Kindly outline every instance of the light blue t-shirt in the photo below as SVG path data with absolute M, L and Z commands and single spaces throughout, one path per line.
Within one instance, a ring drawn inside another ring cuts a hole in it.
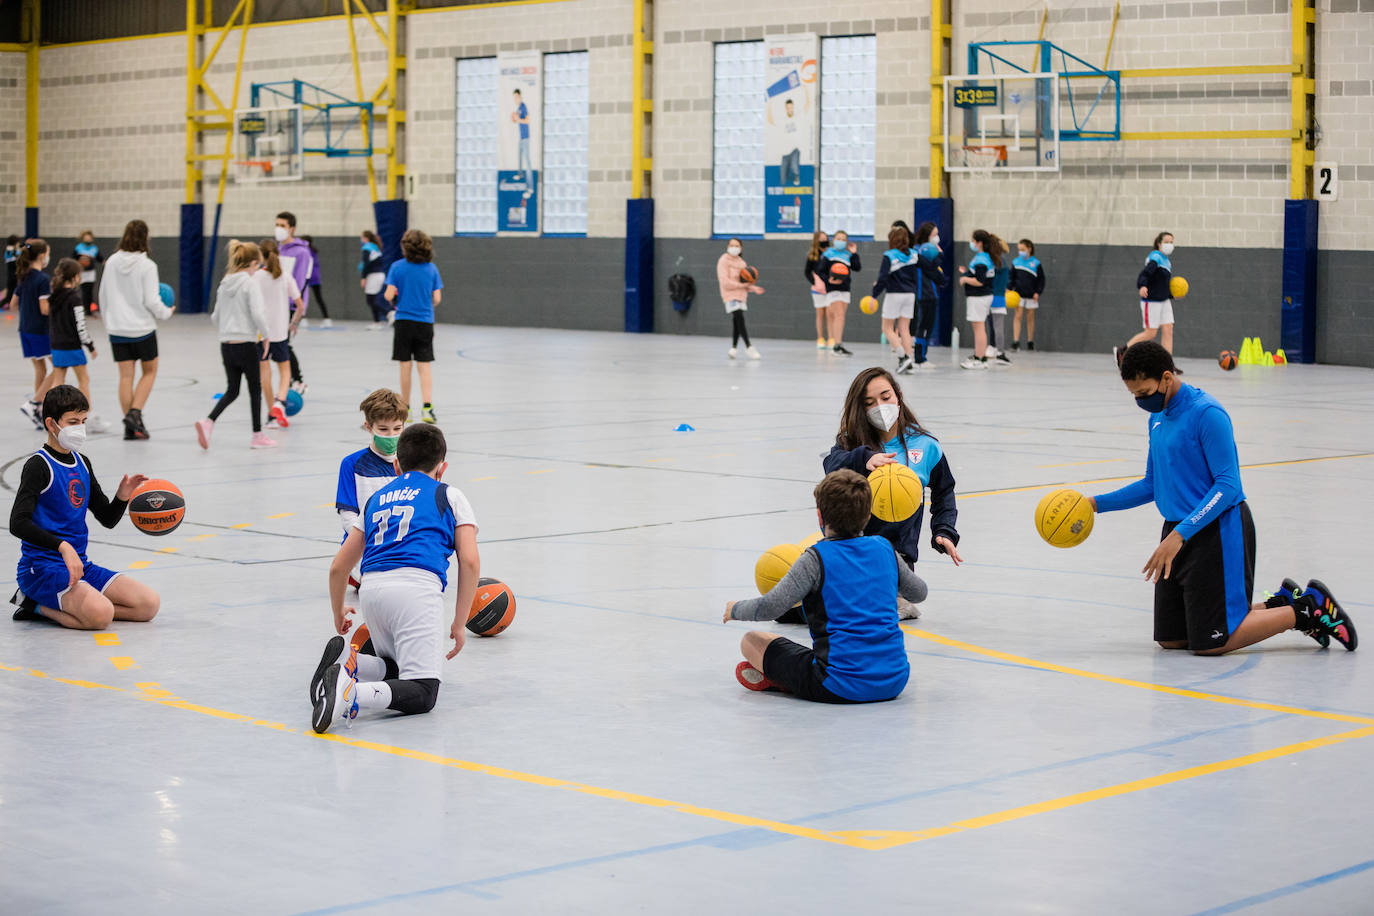
M 435 319 L 432 292 L 444 288 L 439 272 L 433 263 L 417 263 L 404 260 L 393 262 L 387 273 L 385 285 L 397 287 L 395 319 L 434 323 Z

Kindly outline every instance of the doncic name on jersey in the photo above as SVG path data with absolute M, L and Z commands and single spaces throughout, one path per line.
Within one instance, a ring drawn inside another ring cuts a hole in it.
M 421 490 L 411 487 L 407 487 L 402 489 L 381 493 L 376 498 L 377 505 L 386 505 L 394 502 L 403 501 L 408 502 L 413 501 L 416 496 L 420 494 Z

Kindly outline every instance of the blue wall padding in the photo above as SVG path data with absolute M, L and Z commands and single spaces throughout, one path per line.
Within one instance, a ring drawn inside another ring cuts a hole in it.
M 624 270 L 625 276 L 624 300 L 625 306 L 624 331 L 634 333 L 651 333 L 654 329 L 654 272 L 653 267 L 654 245 L 654 201 L 650 199 L 628 199 L 627 206 Z
M 384 265 L 388 266 L 395 261 L 402 259 L 401 246 L 401 239 L 407 229 L 408 219 L 408 203 L 404 200 L 374 201 L 373 207 L 377 233 L 382 243 L 382 256 Z
M 915 199 L 912 227 L 914 232 L 923 222 L 933 222 L 937 227 L 943 253 L 942 268 L 948 283 L 940 292 L 933 335 L 940 345 L 946 346 L 950 344 L 953 322 L 954 292 L 957 285 L 957 269 L 953 255 L 955 251 L 954 226 L 954 207 L 952 198 L 934 198 L 930 199 Z
M 182 312 L 198 313 L 205 311 L 205 300 L 202 270 L 204 263 L 204 204 L 182 204 L 180 210 L 179 259 L 177 307 Z
M 1281 313 L 1281 343 L 1288 360 L 1292 362 L 1312 363 L 1316 361 L 1317 266 L 1318 254 L 1318 202 L 1314 200 L 1285 200 Z

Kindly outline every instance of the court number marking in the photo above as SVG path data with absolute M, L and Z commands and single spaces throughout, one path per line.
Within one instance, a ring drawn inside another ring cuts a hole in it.
M 1338 200 L 1338 188 L 1337 163 L 1328 161 L 1314 163 L 1313 172 L 1314 195 L 1318 200 L 1333 201 Z

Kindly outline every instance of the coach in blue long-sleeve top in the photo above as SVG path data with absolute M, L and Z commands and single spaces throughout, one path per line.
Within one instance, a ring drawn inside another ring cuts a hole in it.
M 1285 578 L 1276 596 L 1251 605 L 1255 552 L 1255 529 L 1242 487 L 1236 444 L 1229 415 L 1215 398 L 1183 382 L 1168 350 L 1151 340 L 1129 346 L 1121 360 L 1120 376 L 1140 407 L 1148 412 L 1149 451 L 1144 479 L 1091 499 L 1096 512 L 1130 509 L 1153 501 L 1165 520 L 1160 542 L 1142 570 L 1155 583 L 1154 638 L 1163 649 L 1189 649 L 1196 654 L 1219 655 L 1254 644 L 1290 629 L 1301 630 L 1325 647 L 1333 637 L 1350 651 L 1358 644 L 1353 624 L 1322 582 L 1310 579 L 1304 588 Z

